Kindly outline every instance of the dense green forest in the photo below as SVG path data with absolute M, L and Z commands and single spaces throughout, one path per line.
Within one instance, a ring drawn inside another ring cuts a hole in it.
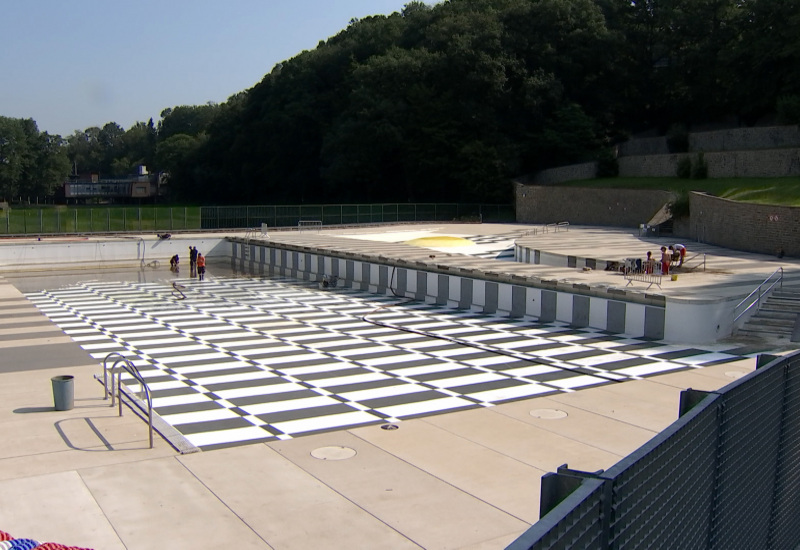
M 604 157 L 613 145 L 635 132 L 653 128 L 662 134 L 671 129 L 730 119 L 750 126 L 769 114 L 786 123 L 800 123 L 800 2 L 787 0 L 450 0 L 432 6 L 410 1 L 400 13 L 351 21 L 343 31 L 273 68 L 258 84 L 223 103 L 165 109 L 158 124 L 141 122 L 126 130 L 113 122 L 62 138 L 39 132 L 34 121 L 0 117 L 0 198 L 49 191 L 71 167 L 112 177 L 130 173 L 138 163 L 168 174 L 173 200 L 200 203 L 285 203 L 447 201 L 510 202 L 509 178 L 553 166 Z

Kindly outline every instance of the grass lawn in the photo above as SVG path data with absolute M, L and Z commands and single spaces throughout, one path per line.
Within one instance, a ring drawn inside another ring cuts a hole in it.
M 579 180 L 559 184 L 564 186 L 598 188 L 655 189 L 678 192 L 701 191 L 716 196 L 739 201 L 766 204 L 800 206 L 800 177 L 774 178 L 719 178 L 698 180 L 694 179 L 682 179 L 674 178 L 602 178 L 591 180 Z

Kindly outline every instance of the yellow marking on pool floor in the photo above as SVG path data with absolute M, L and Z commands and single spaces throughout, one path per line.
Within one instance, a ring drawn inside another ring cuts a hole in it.
M 460 237 L 446 236 L 440 236 L 432 236 L 422 237 L 406 241 L 405 244 L 423 247 L 438 247 L 451 247 L 472 246 L 476 244 L 468 239 Z

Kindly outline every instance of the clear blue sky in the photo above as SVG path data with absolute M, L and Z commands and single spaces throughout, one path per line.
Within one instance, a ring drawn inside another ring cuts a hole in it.
M 76 131 L 114 121 L 127 129 L 137 121 L 158 120 L 161 111 L 168 107 L 226 101 L 229 96 L 253 86 L 279 62 L 316 47 L 319 41 L 339 33 L 351 19 L 400 11 L 409 0 L 167 0 L 3 0 L 0 21 L 0 116 L 35 119 L 40 130 L 66 137 Z

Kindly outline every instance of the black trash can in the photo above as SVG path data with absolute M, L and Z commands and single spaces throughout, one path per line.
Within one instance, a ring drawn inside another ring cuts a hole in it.
M 62 411 L 71 410 L 74 406 L 74 377 L 71 375 L 62 375 L 51 378 L 53 393 L 55 410 Z

